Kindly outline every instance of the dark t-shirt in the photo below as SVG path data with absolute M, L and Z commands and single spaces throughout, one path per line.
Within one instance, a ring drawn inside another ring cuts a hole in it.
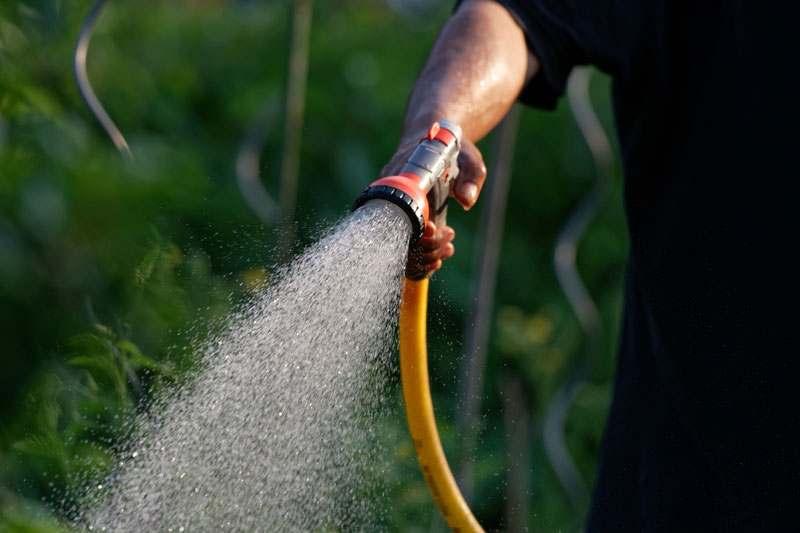
M 729 0 L 502 0 L 519 22 L 542 69 L 524 90 L 523 102 L 550 109 L 564 91 L 566 78 L 574 64 L 592 64 L 613 76 L 615 114 L 624 163 L 626 208 L 631 244 L 621 347 L 613 399 L 589 520 L 589 531 L 800 531 L 800 440 L 798 434 L 800 395 L 796 217 L 800 212 L 796 194 L 800 86 L 796 79 L 800 4 Z

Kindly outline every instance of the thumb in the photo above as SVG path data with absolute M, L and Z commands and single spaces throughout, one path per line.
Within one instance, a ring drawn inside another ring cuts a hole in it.
M 472 142 L 465 140 L 458 160 L 459 168 L 459 174 L 454 183 L 451 194 L 460 205 L 466 210 L 471 209 L 477 201 L 487 175 L 487 170 L 482 155 L 476 146 Z

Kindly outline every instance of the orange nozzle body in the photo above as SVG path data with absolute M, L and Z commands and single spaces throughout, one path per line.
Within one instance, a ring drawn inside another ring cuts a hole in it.
M 420 142 L 402 168 L 399 174 L 381 178 L 370 184 L 355 201 L 354 210 L 369 201 L 380 199 L 396 204 L 408 215 L 412 226 L 412 243 L 422 236 L 425 224 L 433 214 L 443 216 L 444 206 L 448 195 L 450 183 L 458 175 L 457 158 L 460 146 L 461 129 L 456 125 L 447 121 L 433 123 L 428 133 Z M 430 208 L 431 201 L 437 204 Z

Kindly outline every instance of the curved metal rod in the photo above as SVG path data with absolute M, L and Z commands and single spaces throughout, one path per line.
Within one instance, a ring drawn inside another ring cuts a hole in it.
M 592 106 L 589 91 L 591 72 L 589 68 L 574 69 L 568 83 L 567 95 L 574 118 L 591 152 L 596 174 L 593 186 L 580 202 L 568 219 L 558 237 L 553 256 L 554 266 L 558 281 L 587 339 L 585 350 L 575 365 L 568 379 L 557 391 L 550 403 L 544 418 L 543 436 L 545 452 L 572 505 L 577 508 L 582 508 L 588 500 L 588 489 L 570 454 L 565 441 L 564 430 L 569 408 L 587 377 L 592 358 L 597 356 L 603 349 L 603 329 L 600 315 L 596 305 L 581 278 L 576 263 L 578 246 L 586 230 L 607 197 L 612 181 L 613 154 L 609 140 Z
M 88 77 L 86 63 L 91 37 L 100 14 L 108 0 L 96 0 L 81 27 L 79 37 L 74 50 L 74 72 L 81 95 L 98 121 L 107 133 L 116 147 L 125 157 L 132 159 L 132 154 L 126 139 L 105 110 L 94 91 Z
M 268 98 L 255 122 L 242 141 L 236 161 L 237 184 L 241 195 L 250 209 L 264 225 L 283 224 L 278 250 L 281 260 L 285 260 L 291 251 L 294 235 L 293 221 L 297 198 L 301 133 L 304 114 L 310 47 L 310 34 L 313 4 L 312 0 L 295 0 L 293 4 L 293 20 L 286 90 L 286 115 L 284 125 L 284 141 L 280 172 L 279 203 L 274 200 L 263 184 L 260 173 L 260 156 L 266 137 L 267 125 L 273 121 L 276 104 L 273 95 Z
M 275 107 L 274 97 L 270 97 L 265 104 L 256 121 L 244 138 L 241 143 L 236 161 L 236 170 L 237 182 L 241 196 L 251 210 L 264 225 L 272 225 L 278 223 L 280 219 L 280 208 L 269 194 L 261 179 L 260 170 L 260 155 L 265 141 L 267 124 L 271 122 L 274 115 Z

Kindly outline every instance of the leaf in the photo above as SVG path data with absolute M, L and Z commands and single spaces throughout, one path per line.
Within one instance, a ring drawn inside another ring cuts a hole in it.
M 117 347 L 126 358 L 133 363 L 136 368 L 147 368 L 153 370 L 158 370 L 158 363 L 151 358 L 143 354 L 136 344 L 127 339 L 121 339 L 116 343 Z
M 99 337 L 94 333 L 83 333 L 69 338 L 66 343 L 72 353 L 84 355 L 94 355 L 107 354 L 111 351 L 106 340 Z M 110 329 L 100 324 L 95 324 L 95 329 L 99 332 L 105 331 L 110 335 Z
M 28 44 L 28 40 L 23 31 L 18 27 L 7 20 L 0 18 L 0 51 L 5 52 L 12 52 L 24 48 L 24 46 Z
M 97 377 L 98 373 L 107 377 L 112 377 L 117 371 L 117 367 L 112 359 L 99 357 L 95 355 L 83 355 L 73 357 L 68 360 L 69 365 L 89 371 L 93 376 Z
M 22 454 L 34 458 L 40 458 L 52 461 L 62 465 L 65 463 L 66 455 L 63 445 L 57 434 L 44 433 L 30 436 L 13 444 L 13 449 Z
M 134 284 L 138 287 L 144 287 L 152 276 L 161 255 L 161 246 L 156 245 L 147 252 L 141 262 L 137 266 L 134 271 Z

